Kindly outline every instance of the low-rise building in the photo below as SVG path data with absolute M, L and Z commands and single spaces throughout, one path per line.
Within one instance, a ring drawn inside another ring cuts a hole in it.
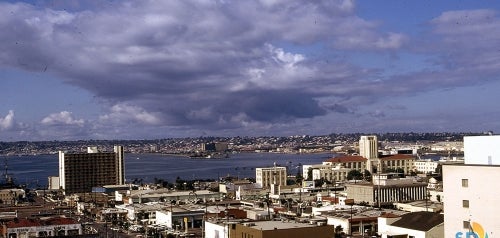
M 17 218 L 5 223 L 1 227 L 1 233 L 2 237 L 13 237 L 11 238 L 20 237 L 50 237 L 71 236 L 82 235 L 83 233 L 81 224 L 73 219 L 68 218 L 54 217 L 55 218 L 43 219 L 31 219 L 33 218 L 25 219 L 17 219 Z
M 399 237 L 413 237 L 417 238 L 438 237 L 444 237 L 444 215 L 442 214 L 430 212 L 414 212 L 403 215 L 399 217 L 394 217 L 390 219 L 384 218 L 386 217 L 379 218 L 378 225 L 379 223 L 379 234 L 382 238 Z
M 25 191 L 22 189 L 12 188 L 8 188 L 10 189 L 1 189 L 0 192 L 0 203 L 4 204 L 13 205 L 17 204 L 18 200 L 26 197 Z
M 414 178 L 402 178 L 396 177 L 396 174 L 382 174 L 378 175 L 374 175 L 372 179 L 373 183 L 366 182 L 352 183 L 346 183 L 346 189 L 347 197 L 353 199 L 355 203 L 366 203 L 367 205 L 380 206 L 390 205 L 396 202 L 407 202 L 423 200 L 427 199 L 427 183 L 423 182 L 420 182 Z
M 326 224 L 326 222 L 320 223 L 301 223 L 288 220 L 278 221 L 270 220 L 272 221 L 265 221 L 247 222 L 239 224 L 228 224 L 228 238 L 235 238 L 247 237 L 254 238 L 279 238 L 302 237 L 329 238 L 333 237 L 334 233 L 334 227 Z

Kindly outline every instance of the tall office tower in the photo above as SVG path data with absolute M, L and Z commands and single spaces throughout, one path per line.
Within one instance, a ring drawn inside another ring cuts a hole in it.
M 367 159 L 366 168 L 370 173 L 373 173 L 374 171 L 373 167 L 379 168 L 378 153 L 378 141 L 376 136 L 372 135 L 370 136 L 361 136 L 359 141 L 359 145 L 360 155 L 361 156 Z
M 92 187 L 108 185 L 124 185 L 124 152 L 122 146 L 114 146 L 114 152 L 99 152 L 96 147 L 89 147 L 87 153 L 65 153 L 59 150 L 59 175 L 60 185 L 66 194 L 89 192 L 92 192 Z
M 445 237 L 456 237 L 467 238 L 471 237 L 480 238 L 493 237 L 500 234 L 500 205 L 500 192 L 496 184 L 500 178 L 500 135 L 492 135 L 488 136 L 468 136 L 464 137 L 464 164 L 447 164 L 443 165 L 443 189 L 444 221 Z

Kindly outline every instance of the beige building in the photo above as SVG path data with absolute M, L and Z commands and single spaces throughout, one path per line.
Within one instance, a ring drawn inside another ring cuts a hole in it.
M 0 190 L 0 203 L 3 204 L 8 204 L 13 205 L 17 204 L 17 203 L 20 198 L 25 198 L 25 191 L 22 189 L 11 188 L 9 189 L 4 189 Z
M 250 238 L 280 238 L 303 237 L 326 238 L 330 238 L 334 236 L 334 227 L 326 224 L 326 222 L 320 224 L 316 223 L 312 224 L 308 223 L 298 223 L 294 221 L 259 221 L 257 222 L 251 222 L 240 224 L 229 224 L 228 235 L 229 238 L 239 238 L 243 237 Z
M 93 187 L 108 185 L 124 185 L 124 154 L 122 146 L 114 146 L 114 152 L 99 152 L 96 147 L 89 147 L 87 153 L 65 153 L 59 150 L 59 184 L 66 194 L 90 192 Z
M 261 168 L 257 168 L 255 169 L 256 173 L 256 184 L 263 188 L 269 188 L 273 184 L 280 186 L 286 186 L 287 176 L 287 172 L 286 167 L 278 167 L 274 166 L 276 167 Z
M 427 195 L 427 183 L 415 181 L 413 178 L 400 178 L 396 177 L 396 174 L 381 174 L 372 176 L 373 183 L 364 182 L 360 183 L 350 183 L 345 185 L 348 198 L 353 199 L 355 203 L 367 203 L 368 205 L 379 206 L 390 205 L 397 202 L 407 202 L 425 200 Z
M 414 164 L 415 158 L 413 155 L 405 154 L 395 154 L 393 155 L 385 156 L 380 158 L 381 168 L 381 172 L 384 173 L 390 172 L 392 171 L 403 170 L 404 174 L 410 174 L 410 172 L 414 170 Z
M 311 169 L 312 171 L 313 180 L 321 179 L 322 178 L 332 182 L 337 181 L 342 181 L 346 180 L 347 175 L 351 170 L 355 170 L 364 171 L 366 166 L 366 159 L 361 156 L 342 156 L 338 157 L 331 158 L 318 165 L 312 165 L 307 167 L 307 170 Z M 307 178 L 307 171 L 305 171 L 305 178 Z

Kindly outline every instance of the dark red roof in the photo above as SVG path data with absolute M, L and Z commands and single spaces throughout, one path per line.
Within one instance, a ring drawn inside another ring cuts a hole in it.
M 367 159 L 361 156 L 342 156 L 338 157 L 334 157 L 327 160 L 325 162 L 339 163 L 356 162 L 366 162 L 367 160 Z
M 69 218 L 55 217 L 46 220 L 34 219 L 29 218 L 25 219 L 24 218 L 20 219 L 15 219 L 6 223 L 6 227 L 9 228 L 32 227 L 40 226 L 53 225 L 64 225 L 75 224 L 79 224 L 78 222 L 73 219 Z
M 7 222 L 6 225 L 7 228 L 13 228 L 26 227 L 30 227 L 41 226 L 42 225 L 40 221 L 39 220 L 31 219 L 14 219 L 14 220 Z
M 402 160 L 412 159 L 416 158 L 412 155 L 406 154 L 395 154 L 393 155 L 392 155 L 380 157 L 381 160 Z

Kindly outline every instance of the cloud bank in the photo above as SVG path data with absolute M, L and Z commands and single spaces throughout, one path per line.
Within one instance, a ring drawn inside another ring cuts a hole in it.
M 151 1 L 121 1 L 99 2 L 99 9 L 91 4 L 74 8 L 59 6 L 0 3 L 0 28 L 9 34 L 0 34 L 0 65 L 28 71 L 50 73 L 60 78 L 67 84 L 87 90 L 102 102 L 104 111 L 99 118 L 76 119 L 67 111 L 49 113 L 40 123 L 43 128 L 68 126 L 89 129 L 90 136 L 98 136 L 97 131 L 115 126 L 134 126 L 138 128 L 160 128 L 168 137 L 168 130 L 195 134 L 205 130 L 233 133 L 265 133 L 289 123 L 290 127 L 305 124 L 304 120 L 313 120 L 334 115 L 362 115 L 375 118 L 386 118 L 395 105 L 363 111 L 362 107 L 397 96 L 414 95 L 431 90 L 475 85 L 490 80 L 496 80 L 500 69 L 500 54 L 491 48 L 496 46 L 500 36 L 500 23 L 496 11 L 488 10 L 454 11 L 446 12 L 426 23 L 429 30 L 416 39 L 402 32 L 385 32 L 380 29 L 380 23 L 365 20 L 356 15 L 356 4 L 352 1 L 313 1 L 309 2 L 277 1 Z M 349 60 L 350 53 L 368 52 L 372 54 L 395 55 L 402 52 L 426 56 L 425 64 L 409 72 L 388 73 L 386 69 L 356 64 Z M 12 112 L 0 121 L 0 129 L 12 128 Z M 321 125 L 315 125 L 314 130 L 321 131 Z

